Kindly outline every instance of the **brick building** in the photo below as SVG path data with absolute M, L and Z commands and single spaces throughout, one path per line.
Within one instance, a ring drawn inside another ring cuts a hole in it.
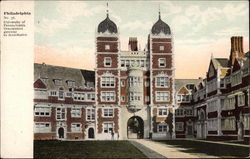
M 170 27 L 162 20 L 159 12 L 158 21 L 153 25 L 148 37 L 147 46 L 141 51 L 136 37 L 129 37 L 128 50 L 121 50 L 118 26 L 108 16 L 98 25 L 95 36 L 96 52 L 95 62 L 96 66 L 94 71 L 39 64 L 34 65 L 35 74 L 34 85 L 35 96 L 34 101 L 34 139 L 88 140 L 95 139 L 100 140 L 138 138 L 168 139 L 173 138 L 212 138 L 235 139 L 249 139 L 249 83 L 250 79 L 249 60 L 249 52 L 244 54 L 242 44 L 242 37 L 232 37 L 232 49 L 229 59 L 211 58 L 210 64 L 206 79 L 175 79 L 173 40 Z

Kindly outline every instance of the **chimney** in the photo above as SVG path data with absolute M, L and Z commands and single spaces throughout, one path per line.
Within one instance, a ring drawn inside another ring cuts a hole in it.
M 137 40 L 137 38 L 135 37 L 130 37 L 129 40 L 129 50 L 132 51 L 138 51 Z
M 231 37 L 231 50 L 230 57 L 230 61 L 229 65 L 232 66 L 234 63 L 236 58 L 239 57 L 244 57 L 243 46 L 243 37 L 241 36 L 235 36 Z

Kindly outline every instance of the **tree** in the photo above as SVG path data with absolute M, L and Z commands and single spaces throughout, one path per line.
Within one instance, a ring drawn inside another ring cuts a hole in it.
M 166 118 L 166 122 L 168 125 L 169 131 L 168 131 L 170 135 L 171 140 L 172 139 L 173 127 L 173 113 L 169 111 L 168 117 Z

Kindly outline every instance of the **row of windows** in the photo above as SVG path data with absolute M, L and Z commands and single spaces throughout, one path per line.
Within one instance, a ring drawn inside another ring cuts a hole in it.
M 235 130 L 236 127 L 235 118 L 229 118 L 225 119 L 222 119 L 221 122 L 221 126 L 222 130 Z
M 175 116 L 185 116 L 183 115 L 192 116 L 193 114 L 193 110 L 192 109 L 188 109 L 184 110 L 185 109 L 176 109 L 175 112 Z
M 235 109 L 235 103 L 236 105 L 235 96 L 231 96 L 231 97 L 225 99 L 223 109 L 226 110 L 231 109 Z M 243 92 L 242 94 L 238 94 L 237 98 L 238 98 L 237 102 L 238 106 L 244 106 L 245 104 L 245 96 Z
M 170 101 L 170 93 L 167 91 L 160 91 L 156 92 L 156 101 L 159 102 L 166 102 Z
M 135 66 L 140 67 L 149 67 L 149 61 L 147 60 L 121 60 L 121 66 L 122 68 L 127 67 Z
M 177 102 L 190 102 L 191 96 L 189 95 L 183 94 L 179 95 L 181 94 L 177 95 Z
M 61 79 L 53 79 L 55 85 L 60 86 L 64 85 L 63 84 L 63 80 Z M 77 82 L 70 80 L 66 80 L 66 82 L 69 88 L 70 87 L 75 87 L 75 83 Z M 43 83 L 48 84 L 48 80 L 50 79 L 46 78 L 43 78 L 42 76 L 41 81 L 42 79 Z

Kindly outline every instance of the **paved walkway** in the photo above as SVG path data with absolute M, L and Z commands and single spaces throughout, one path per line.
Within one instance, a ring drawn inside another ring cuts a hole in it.
M 194 139 L 190 139 L 186 138 L 185 140 L 188 140 L 202 142 L 212 143 L 219 144 L 230 145 L 234 146 L 249 147 L 250 147 L 250 145 L 240 144 L 227 142 L 217 141 L 203 140 Z
M 196 154 L 182 152 L 181 150 L 186 150 L 183 148 L 177 148 L 173 146 L 167 145 L 163 143 L 157 142 L 151 140 L 145 139 L 134 139 L 131 141 L 129 141 L 134 145 L 146 155 L 146 156 L 148 155 L 143 152 L 147 151 L 151 151 L 149 153 L 154 151 L 159 154 L 165 157 L 166 158 L 218 158 L 215 156 L 208 156 L 205 154 L 200 154 L 194 153 Z M 153 157 L 152 156 L 148 156 L 150 158 L 157 158 L 157 156 Z M 135 142 L 140 143 L 138 144 L 133 144 Z M 144 146 L 139 146 L 137 145 L 142 145 Z M 158 158 L 162 158 L 160 157 L 158 156 Z M 143 149 L 145 150 L 142 150 Z

